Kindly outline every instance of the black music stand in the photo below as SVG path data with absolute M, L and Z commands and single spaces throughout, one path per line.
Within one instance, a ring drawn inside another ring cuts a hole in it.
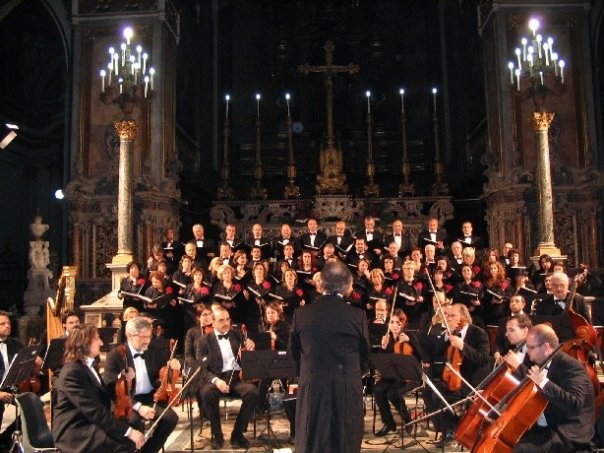
M 64 350 L 66 338 L 56 338 L 51 340 L 46 351 L 43 361 L 42 368 L 45 371 L 49 369 L 53 371 L 62 367 L 63 363 Z
M 297 376 L 295 366 L 289 354 L 285 351 L 259 350 L 261 351 L 245 351 L 241 356 L 241 365 L 245 379 L 281 379 L 295 377 Z M 271 427 L 270 408 L 266 412 L 266 416 L 268 447 L 268 451 L 273 451 L 274 448 L 281 448 L 279 441 Z
M 422 370 L 419 361 L 415 356 L 390 353 L 376 353 L 370 355 L 369 360 L 371 368 L 376 369 L 384 379 L 399 380 L 406 380 L 422 382 Z M 404 427 L 400 428 L 401 449 L 404 445 Z M 397 439 L 395 438 L 391 441 L 391 445 Z

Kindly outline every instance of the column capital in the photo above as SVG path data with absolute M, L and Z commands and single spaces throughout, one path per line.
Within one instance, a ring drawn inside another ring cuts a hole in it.
M 124 120 L 122 121 L 114 121 L 114 126 L 118 133 L 120 140 L 133 141 L 136 135 L 137 130 L 137 126 L 135 121 L 129 120 Z
M 535 132 L 548 131 L 551 124 L 554 118 L 555 113 L 549 112 L 533 112 L 533 128 Z

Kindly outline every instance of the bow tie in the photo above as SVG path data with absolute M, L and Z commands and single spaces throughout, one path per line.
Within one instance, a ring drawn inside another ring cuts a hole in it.
M 317 235 L 314 233 L 310 233 L 311 238 L 312 237 L 315 237 Z
M 6 340 L 0 340 L 0 344 L 7 344 Z
M 137 353 L 133 355 L 133 357 L 134 359 L 139 358 L 145 359 L 145 354 L 143 353 Z
M 400 234 L 394 234 L 395 237 L 399 237 L 402 235 Z
M 554 300 L 554 303 L 561 304 L 566 304 L 566 301 L 561 299 L 557 299 L 559 300 Z
M 374 231 L 367 231 L 366 234 L 371 234 L 372 236 L 373 232 Z
M 228 340 L 228 334 L 221 335 L 223 334 L 219 334 L 217 335 L 219 340 Z

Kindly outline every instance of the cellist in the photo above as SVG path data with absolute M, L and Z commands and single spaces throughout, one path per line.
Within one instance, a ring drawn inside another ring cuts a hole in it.
M 471 390 L 463 384 L 460 389 L 451 388 L 445 380 L 445 364 L 448 360 L 449 355 L 457 355 L 461 357 L 460 363 L 453 364 L 464 378 L 475 387 L 489 373 L 490 351 L 488 336 L 484 330 L 473 324 L 468 308 L 463 304 L 458 303 L 442 307 L 446 327 L 440 334 L 427 336 L 422 343 L 424 358 L 424 370 L 443 396 L 450 404 L 466 397 Z M 459 418 L 446 411 L 434 416 L 433 420 L 437 431 L 442 433 L 438 446 L 449 446 L 453 441 L 455 428 Z M 427 411 L 433 412 L 441 408 L 442 401 L 430 388 L 426 388 L 424 395 Z
M 520 376 L 527 375 L 539 388 L 540 393 L 548 400 L 547 406 L 533 427 L 527 431 L 514 448 L 514 452 L 525 453 L 587 452 L 591 451 L 591 441 L 594 435 L 595 413 L 593 387 L 584 367 L 579 361 L 564 353 L 558 353 L 553 357 L 549 366 L 540 371 L 538 366 L 527 367 L 521 364 L 516 373 Z M 552 355 L 559 343 L 558 337 L 552 328 L 543 324 L 531 327 L 526 339 L 526 345 L 530 359 L 534 363 L 542 363 Z

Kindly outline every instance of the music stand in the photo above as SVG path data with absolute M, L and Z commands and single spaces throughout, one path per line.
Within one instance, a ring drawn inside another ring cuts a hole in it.
M 422 382 L 422 372 L 420 364 L 418 360 L 415 356 L 390 353 L 379 353 L 375 354 L 370 354 L 369 360 L 370 366 L 378 371 L 384 379 L 399 380 L 405 380 Z M 401 427 L 400 433 L 401 443 L 404 447 L 404 429 Z
M 57 369 L 62 367 L 63 363 L 64 350 L 66 338 L 56 338 L 51 340 L 46 351 L 43 361 L 42 368 L 45 371 L 49 369 L 53 371 Z
M 291 378 L 297 376 L 295 366 L 290 355 L 285 351 L 259 350 L 261 351 L 244 351 L 241 355 L 241 365 L 245 379 L 259 379 L 263 380 Z M 275 448 L 281 448 L 280 444 L 271 426 L 270 409 L 266 411 L 266 417 L 268 445 L 268 451 L 272 451 Z
M 254 342 L 255 346 L 255 350 L 271 350 L 271 337 L 269 332 L 250 332 L 248 335 L 250 339 Z

